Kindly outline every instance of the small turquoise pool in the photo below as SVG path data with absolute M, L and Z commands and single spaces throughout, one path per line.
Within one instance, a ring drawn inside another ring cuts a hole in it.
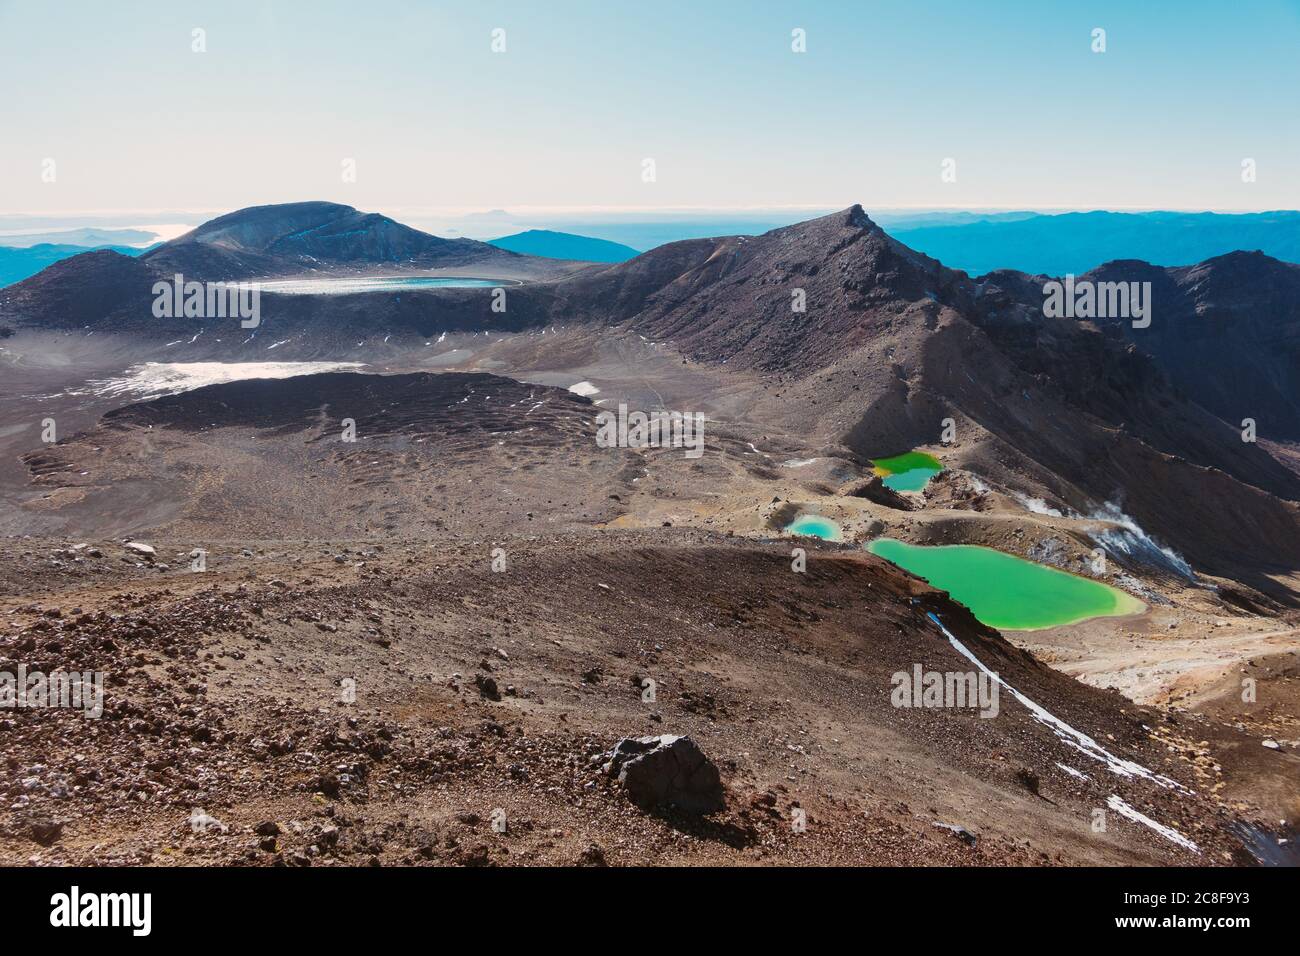
M 786 526 L 785 530 L 790 533 L 802 536 L 809 536 L 829 541 L 840 541 L 840 529 L 836 523 L 822 516 L 807 514 L 800 516 Z

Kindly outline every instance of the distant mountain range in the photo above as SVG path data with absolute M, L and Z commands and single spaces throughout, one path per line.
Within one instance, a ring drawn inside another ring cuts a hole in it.
M 615 242 L 548 230 L 531 230 L 481 243 L 466 239 L 445 240 L 409 229 L 409 233 L 435 240 L 432 245 L 396 231 L 385 239 L 369 237 L 377 256 L 372 257 L 356 249 L 344 251 L 342 242 L 317 233 L 307 240 L 302 233 L 290 240 L 304 247 L 290 271 L 318 271 L 322 265 L 337 266 L 350 261 L 364 262 L 367 266 L 386 261 L 405 268 L 430 264 L 445 265 L 465 264 L 489 254 L 479 248 L 484 245 L 525 256 L 580 262 L 619 263 L 640 254 L 636 249 Z M 281 275 L 282 263 L 271 264 L 259 256 L 268 251 L 278 256 L 285 246 L 274 248 L 272 242 L 250 246 L 246 238 L 234 238 L 221 231 L 205 232 L 207 225 L 177 240 L 188 248 L 163 252 L 157 259 L 158 264 L 183 260 L 201 259 L 205 278 L 211 269 L 251 269 L 262 275 Z M 19 248 L 0 245 L 0 288 L 23 280 L 57 262 L 82 253 L 107 249 L 132 258 L 153 252 L 163 244 L 145 249 L 113 244 L 42 244 Z M 312 255 L 308 248 L 321 252 L 321 246 L 334 243 L 326 258 Z M 213 256 L 212 247 L 221 249 Z
M 1300 262 L 1300 212 L 1288 211 L 1247 214 L 1191 213 L 1171 212 L 1123 213 L 1098 211 L 1049 215 L 1027 214 L 998 214 L 976 219 L 973 214 L 933 214 L 931 221 L 923 217 L 899 217 L 887 226 L 892 235 L 916 249 L 976 276 L 998 269 L 1013 269 L 1031 274 L 1054 275 L 1081 274 L 1113 259 L 1137 259 L 1164 266 L 1190 265 L 1237 250 L 1258 251 L 1287 262 Z
M 0 287 L 15 283 L 34 275 L 54 263 L 73 256 L 98 249 L 108 249 L 125 256 L 137 256 L 145 250 L 127 246 L 89 246 L 43 243 L 26 247 L 14 247 L 0 246 Z
M 530 230 L 488 241 L 490 245 L 517 253 L 557 259 L 609 263 L 623 262 L 640 254 L 636 249 L 616 242 L 549 230 Z
M 893 237 L 974 277 L 1005 268 L 1036 275 L 1079 275 L 1114 259 L 1135 259 L 1164 266 L 1190 265 L 1235 251 L 1259 251 L 1285 262 L 1300 262 L 1300 212 L 1288 211 L 1248 214 L 1157 212 L 1134 213 L 1096 212 L 1063 213 L 944 211 L 890 211 L 872 218 Z M 579 262 L 618 263 L 670 242 L 724 235 L 758 235 L 786 225 L 771 213 L 761 216 L 721 218 L 692 214 L 637 221 L 555 222 L 556 229 L 528 229 L 479 244 L 527 256 Z M 360 226 L 340 211 L 353 209 L 330 203 L 296 203 L 311 222 L 309 231 L 278 237 L 303 248 L 294 271 L 312 271 L 354 260 L 422 267 L 435 260 L 452 265 L 458 254 L 481 255 L 468 238 L 442 239 L 379 216 L 374 217 L 392 225 L 376 231 Z M 19 281 L 60 259 L 92 249 L 112 248 L 130 256 L 142 254 L 128 230 L 83 229 L 42 235 L 0 236 L 0 286 Z M 261 269 L 257 255 L 268 251 L 279 258 L 282 249 L 258 249 L 196 230 L 193 234 L 201 249 L 224 245 L 237 269 Z M 342 251 L 344 237 L 364 232 L 376 246 L 360 259 L 361 250 Z M 315 257 L 311 246 L 332 245 L 334 249 L 324 259 Z
M 40 232 L 0 233 L 0 247 L 25 248 L 43 244 L 62 245 L 86 248 L 95 248 L 125 246 L 142 248 L 159 240 L 158 234 L 147 229 L 82 227 L 80 228 L 57 229 Z

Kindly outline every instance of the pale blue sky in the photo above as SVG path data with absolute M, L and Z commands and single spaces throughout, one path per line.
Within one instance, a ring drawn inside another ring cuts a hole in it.
M 909 207 L 1268 209 L 1300 206 L 1300 2 L 1293 0 L 1103 2 L 867 0 L 788 2 L 709 0 L 492 2 L 253 0 L 136 2 L 0 0 L 0 213 L 156 209 L 223 210 L 251 204 L 321 198 L 384 211 L 557 207 Z M 791 53 L 791 29 L 806 29 L 808 53 Z M 1107 30 L 1107 53 L 1091 52 L 1093 27 Z M 207 53 L 191 52 L 191 30 L 206 29 Z M 1258 182 L 1241 182 L 1241 161 L 1257 160 Z M 491 52 L 491 30 L 506 29 L 506 53 Z M 341 182 L 341 161 L 357 160 L 357 182 Z M 642 159 L 656 160 L 657 182 L 641 182 Z M 957 182 L 941 182 L 940 163 L 955 158 Z M 57 161 L 55 183 L 40 181 L 45 158 Z

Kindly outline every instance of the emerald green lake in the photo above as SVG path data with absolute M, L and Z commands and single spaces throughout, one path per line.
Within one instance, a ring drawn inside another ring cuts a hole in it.
M 830 541 L 837 541 L 841 538 L 838 526 L 833 522 L 823 517 L 815 515 L 802 515 L 786 526 L 785 530 L 796 535 L 811 536 Z
M 874 459 L 872 462 L 875 473 L 884 477 L 883 484 L 894 491 L 921 491 L 932 477 L 942 471 L 943 466 L 934 456 L 921 452 L 909 452 L 886 458 Z
M 999 629 L 1031 630 L 1070 624 L 1096 617 L 1136 614 L 1146 608 L 1141 601 L 1108 585 L 984 547 L 964 545 L 940 546 L 919 546 L 884 538 L 870 542 L 868 550 L 919 576 L 970 609 L 980 622 Z

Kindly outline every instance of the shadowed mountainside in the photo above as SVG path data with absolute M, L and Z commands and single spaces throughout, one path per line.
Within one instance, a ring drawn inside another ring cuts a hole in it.
M 1259 434 L 1300 441 L 1300 265 L 1283 262 L 1258 252 L 1234 252 L 1191 266 L 1161 269 L 1131 260 L 1110 262 L 1082 277 L 1096 281 L 1151 281 L 1154 313 L 1150 327 L 1136 330 L 1127 320 L 1111 322 L 1142 351 L 1149 354 L 1186 394 L 1230 423 L 1239 424 L 1243 418 L 1255 418 Z

